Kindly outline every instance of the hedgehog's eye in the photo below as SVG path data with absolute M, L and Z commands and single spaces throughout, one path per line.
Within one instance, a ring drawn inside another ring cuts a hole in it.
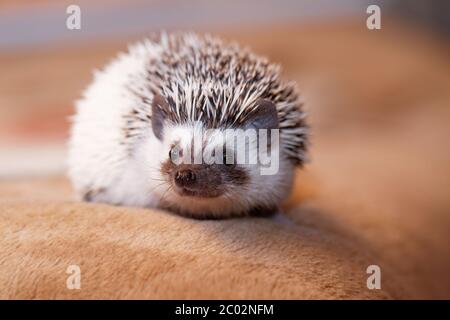
M 177 162 L 182 155 L 182 149 L 177 146 L 175 146 L 171 148 L 169 152 L 169 157 L 172 161 L 173 162 Z

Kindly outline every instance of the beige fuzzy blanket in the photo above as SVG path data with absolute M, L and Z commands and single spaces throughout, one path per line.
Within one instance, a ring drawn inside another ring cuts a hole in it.
M 354 24 L 326 25 L 245 33 L 238 31 L 229 36 L 282 63 L 288 77 L 298 81 L 307 100 L 313 132 L 310 165 L 298 174 L 293 193 L 285 205 L 283 214 L 273 218 L 253 218 L 212 221 L 191 220 L 156 210 L 127 208 L 75 202 L 68 182 L 63 176 L 27 177 L 0 180 L 0 298 L 278 298 L 450 298 L 450 197 L 450 153 L 448 147 L 450 132 L 450 68 L 447 45 L 415 31 L 384 25 L 382 33 L 371 33 L 359 22 Z M 105 49 L 94 46 L 75 51 L 3 56 L 0 60 L 3 72 L 12 76 L 0 80 L 4 108 L 0 110 L 0 136 L 4 138 L 9 134 L 33 136 L 53 130 L 61 132 L 63 120 L 45 122 L 49 115 L 65 106 L 64 116 L 71 111 L 70 102 L 90 78 L 90 70 L 110 58 L 117 47 Z M 368 290 L 366 269 L 370 264 L 381 267 L 381 289 Z M 73 264 L 80 268 L 80 289 L 67 289 L 67 268 Z M 40 80 L 44 65 L 48 66 L 45 81 Z M 60 79 L 68 79 L 64 87 Z M 30 91 L 23 95 L 23 87 Z
M 288 218 L 258 219 L 239 219 L 219 221 L 202 221 L 192 220 L 155 210 L 134 209 L 70 202 L 71 195 L 65 180 L 58 179 L 53 180 L 3 184 L 0 191 L 9 198 L 0 200 L 0 248 L 0 298 L 231 298 L 370 298 L 391 297 L 397 293 L 386 289 L 371 291 L 366 288 L 366 267 L 370 264 L 383 262 L 371 255 L 365 247 L 326 228 L 322 230 L 313 225 L 316 216 L 320 219 L 321 213 L 294 211 Z M 79 265 L 81 273 L 81 290 L 69 290 L 66 285 L 67 277 L 66 270 L 69 265 Z M 386 288 L 390 288 L 392 279 L 386 275 Z M 55 195 L 48 199 L 47 194 Z

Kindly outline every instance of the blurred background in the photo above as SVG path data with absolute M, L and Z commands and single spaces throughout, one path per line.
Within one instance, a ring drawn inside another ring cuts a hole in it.
M 304 98 L 312 129 L 311 162 L 301 174 L 288 207 L 293 209 L 301 199 L 302 206 L 294 218 L 306 224 L 328 226 L 321 219 L 321 212 L 333 212 L 325 217 L 341 228 L 351 227 L 376 252 L 383 252 L 383 260 L 394 269 L 402 285 L 411 297 L 450 297 L 449 263 L 450 223 L 450 155 L 448 145 L 450 134 L 450 1 L 431 1 L 287 0 L 214 1 L 200 0 L 104 1 L 70 0 L 0 1 L 0 178 L 2 182 L 0 198 L 14 197 L 25 187 L 29 198 L 70 199 L 70 186 L 64 177 L 65 145 L 74 102 L 91 80 L 92 70 L 101 67 L 131 43 L 154 31 L 165 30 L 192 30 L 216 34 L 228 40 L 234 40 L 282 65 L 285 77 L 296 81 Z M 81 9 L 81 30 L 66 29 L 66 7 L 76 3 Z M 368 30 L 366 9 L 371 3 L 381 7 L 381 30 Z M 58 186 L 49 190 L 47 182 Z M 36 179 L 51 179 L 35 184 Z

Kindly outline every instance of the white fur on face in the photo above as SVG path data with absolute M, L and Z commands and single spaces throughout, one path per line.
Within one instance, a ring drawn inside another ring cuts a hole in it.
M 158 152 L 152 152 L 152 143 L 149 141 L 143 145 L 137 153 L 146 159 L 144 163 L 152 164 L 152 168 L 156 163 L 156 169 L 147 171 L 155 181 L 163 181 L 155 188 L 154 193 L 159 197 L 160 205 L 165 205 L 178 211 L 200 216 L 207 214 L 219 216 L 243 213 L 256 206 L 276 207 L 280 200 L 288 193 L 292 181 L 293 167 L 287 159 L 281 159 L 281 169 L 276 175 L 261 175 L 261 169 L 259 164 L 240 164 L 246 171 L 249 178 L 249 182 L 243 185 L 227 184 L 225 194 L 215 198 L 204 198 L 181 196 L 172 188 L 170 178 L 159 171 L 157 165 L 169 160 L 169 151 L 173 145 L 184 151 L 179 161 L 189 161 L 189 150 L 195 150 L 200 153 L 192 154 L 190 160 L 192 164 L 196 158 L 203 162 L 202 155 L 205 158 L 210 156 L 213 149 L 219 150 L 223 148 L 226 136 L 222 130 L 203 131 L 202 124 L 198 123 L 170 126 L 166 126 L 164 137 Z M 204 137 L 198 146 L 192 146 L 196 134 Z M 149 182 L 153 179 L 148 178 Z

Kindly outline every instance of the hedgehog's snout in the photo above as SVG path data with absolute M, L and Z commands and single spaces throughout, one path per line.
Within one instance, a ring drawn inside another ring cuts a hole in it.
M 181 188 L 186 187 L 191 187 L 195 185 L 196 181 L 196 175 L 192 170 L 188 169 L 183 169 L 185 170 L 178 170 L 175 174 L 174 180 L 176 185 Z
M 177 166 L 172 166 L 170 173 L 172 183 L 174 186 L 174 190 L 179 194 L 185 196 L 210 197 L 216 197 L 220 195 L 224 192 L 224 187 L 222 182 L 221 173 L 215 166 L 207 165 L 179 165 Z

